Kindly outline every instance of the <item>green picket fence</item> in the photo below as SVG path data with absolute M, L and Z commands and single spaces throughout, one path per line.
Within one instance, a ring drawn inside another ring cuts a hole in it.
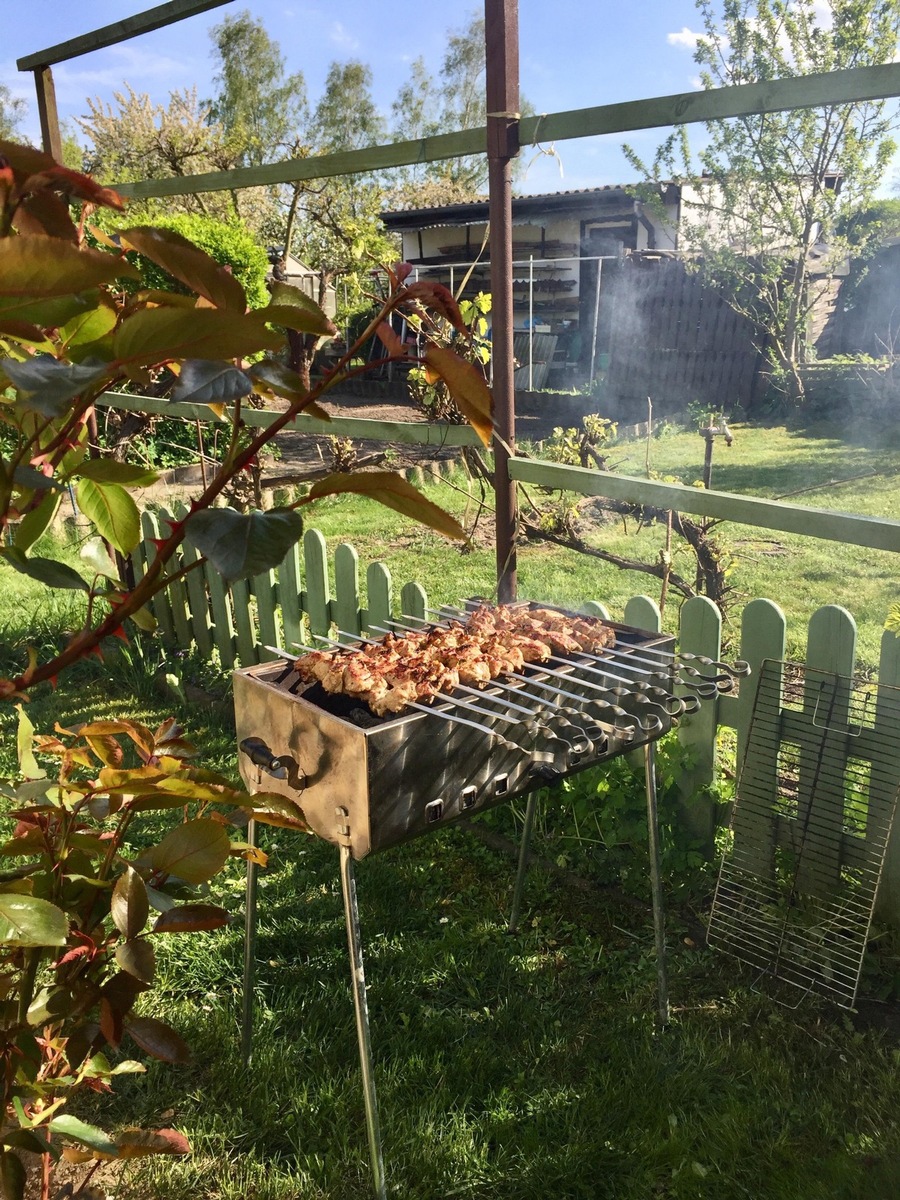
M 326 543 L 320 531 L 309 528 L 277 568 L 228 586 L 208 563 L 178 579 L 151 602 L 163 638 L 181 648 L 195 647 L 206 656 L 216 649 L 224 667 L 249 666 L 276 656 L 265 647 L 310 644 L 312 636 L 338 629 L 353 636 L 402 617 L 425 618 L 430 603 L 423 587 L 413 580 L 397 587 L 386 564 L 376 561 L 365 565 L 366 604 L 360 588 L 361 566 L 356 550 L 346 543 L 336 547 L 331 571 Z M 777 604 L 764 598 L 749 602 L 742 612 L 740 642 L 732 656 L 749 662 L 753 674 L 733 693 L 703 704 L 699 712 L 680 721 L 677 737 L 691 753 L 679 788 L 685 816 L 695 836 L 711 848 L 716 808 L 704 791 L 715 777 L 717 732 L 722 726 L 736 730 L 740 764 L 750 728 L 757 670 L 765 659 L 784 659 L 787 639 L 786 619 Z M 808 667 L 852 676 L 856 662 L 856 624 L 846 609 L 827 605 L 813 614 L 808 627 L 805 660 Z M 721 656 L 722 627 L 719 609 L 703 596 L 682 604 L 677 637 L 679 651 L 718 660 Z M 599 602 L 585 602 L 584 610 L 646 630 L 661 630 L 658 604 L 644 595 L 629 600 L 621 614 L 608 612 Z M 880 911 L 900 923 L 900 834 L 891 841 L 879 896 Z M 137 577 L 155 556 L 154 539 L 165 533 L 172 515 L 162 510 L 143 515 L 144 540 L 131 559 Z M 883 635 L 878 679 L 883 685 L 900 686 L 900 639 L 889 633 Z M 196 560 L 196 551 L 183 544 L 179 567 Z M 843 832 L 847 857 L 852 859 L 854 833 Z M 878 743 L 871 750 L 873 765 L 877 765 Z M 899 730 L 885 735 L 895 742 Z

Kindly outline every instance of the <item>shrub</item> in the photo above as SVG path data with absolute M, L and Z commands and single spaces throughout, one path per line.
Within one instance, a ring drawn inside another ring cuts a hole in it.
M 247 228 L 238 222 L 227 223 L 198 214 L 176 214 L 156 221 L 154 226 L 172 230 L 202 249 L 219 264 L 228 267 L 244 287 L 250 308 L 259 308 L 268 303 L 269 297 L 266 280 L 270 267 L 267 252 L 259 246 Z M 158 265 L 142 256 L 133 256 L 141 275 L 141 287 L 155 289 L 191 294 L 189 289 Z

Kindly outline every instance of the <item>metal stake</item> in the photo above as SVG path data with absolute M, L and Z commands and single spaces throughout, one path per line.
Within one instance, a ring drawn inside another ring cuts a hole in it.
M 252 857 L 247 859 L 245 886 L 245 921 L 242 1014 L 241 1050 L 244 1065 L 248 1064 L 252 1053 L 257 924 L 258 865 Z M 254 850 L 257 845 L 257 822 L 251 818 L 247 828 L 247 842 Z
M 669 1022 L 669 1009 L 665 936 L 665 919 L 660 864 L 660 848 L 656 778 L 656 741 L 649 741 L 644 747 L 649 849 L 653 917 L 657 966 L 659 1019 L 664 1028 Z
M 382 1155 L 380 1128 L 374 1080 L 360 928 L 355 882 L 350 846 L 341 844 L 340 848 L 340 868 L 348 942 L 360 1064 L 364 1095 L 366 1123 L 370 1158 L 375 1193 L 379 1200 L 386 1200 L 387 1196 Z
M 508 933 L 513 934 L 517 932 L 526 872 L 527 868 L 533 824 L 537 805 L 538 793 L 533 790 L 528 796 L 519 853 L 518 863 L 508 927 Z

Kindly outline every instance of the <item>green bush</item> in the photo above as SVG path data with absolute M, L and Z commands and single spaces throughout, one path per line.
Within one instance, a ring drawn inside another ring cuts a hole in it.
M 270 300 L 265 280 L 270 268 L 267 252 L 258 245 L 251 233 L 241 223 L 227 223 L 198 214 L 177 214 L 155 221 L 156 226 L 172 230 L 197 245 L 221 265 L 228 265 L 243 286 L 251 309 L 262 307 Z M 186 294 L 190 294 L 189 290 L 155 263 L 137 255 L 133 257 L 141 273 L 141 286 L 148 289 L 158 289 Z

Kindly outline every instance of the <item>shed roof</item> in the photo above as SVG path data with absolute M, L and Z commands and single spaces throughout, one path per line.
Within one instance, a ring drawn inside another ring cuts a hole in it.
M 605 210 L 632 202 L 638 185 L 605 185 L 599 187 L 513 197 L 512 214 L 515 223 L 526 223 L 552 215 L 564 215 L 584 212 L 586 208 Z M 478 201 L 417 208 L 410 207 L 381 213 L 381 219 L 387 229 L 397 231 L 409 230 L 440 226 L 461 226 L 487 222 L 489 213 L 488 199 Z M 678 184 L 662 183 L 664 201 L 674 202 L 678 195 Z

